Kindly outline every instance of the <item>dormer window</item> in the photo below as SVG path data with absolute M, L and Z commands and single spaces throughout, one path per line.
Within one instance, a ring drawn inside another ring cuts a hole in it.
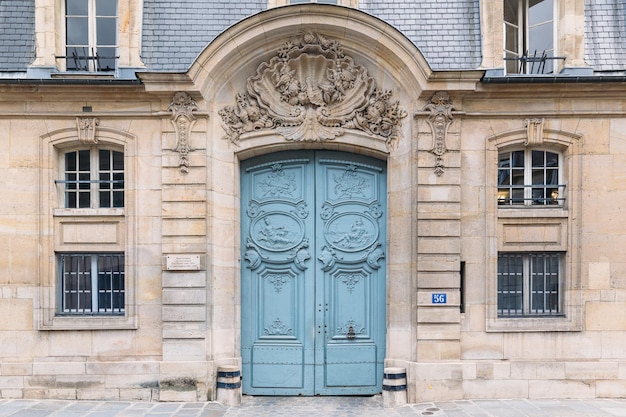
M 555 53 L 554 31 L 555 25 L 555 0 L 504 0 L 504 54 L 506 74 L 552 74 L 555 70 L 554 62 L 556 58 Z
M 66 34 L 66 71 L 101 72 L 114 71 L 116 67 L 117 43 L 117 1 L 109 0 L 66 0 L 65 4 Z

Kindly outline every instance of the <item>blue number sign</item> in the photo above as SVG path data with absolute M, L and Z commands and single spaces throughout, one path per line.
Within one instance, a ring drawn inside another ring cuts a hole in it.
M 432 296 L 432 303 L 435 304 L 446 304 L 447 302 L 447 294 L 443 293 L 433 293 Z

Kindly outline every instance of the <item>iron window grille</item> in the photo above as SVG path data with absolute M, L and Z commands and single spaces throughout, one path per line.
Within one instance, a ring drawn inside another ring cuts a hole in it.
M 77 254 L 58 254 L 60 285 L 60 314 L 81 315 L 123 315 L 125 311 L 125 287 L 124 254 L 118 253 L 93 253 Z
M 555 316 L 561 315 L 561 270 L 562 254 L 558 253 L 498 253 L 497 286 L 497 309 L 499 317 Z

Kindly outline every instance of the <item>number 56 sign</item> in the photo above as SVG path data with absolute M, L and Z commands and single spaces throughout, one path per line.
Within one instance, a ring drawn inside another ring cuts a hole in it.
M 445 293 L 434 293 L 432 294 L 432 298 L 431 300 L 432 304 L 446 304 L 447 302 L 447 294 Z

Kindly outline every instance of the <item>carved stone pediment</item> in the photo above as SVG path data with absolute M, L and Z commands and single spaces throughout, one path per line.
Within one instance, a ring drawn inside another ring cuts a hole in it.
M 219 111 L 227 138 L 234 143 L 238 142 L 242 134 L 258 130 L 272 129 L 290 141 L 318 141 L 331 140 L 344 134 L 346 129 L 356 129 L 381 138 L 390 146 L 398 137 L 402 118 L 406 117 L 406 111 L 400 108 L 398 101 L 391 102 L 391 92 L 380 90 L 365 68 L 354 63 L 353 59 L 346 55 L 337 41 L 332 41 L 319 34 L 305 33 L 299 38 L 285 43 L 269 61 L 261 63 L 255 74 L 247 79 L 247 92 L 237 94 L 235 100 L 236 104 L 227 106 Z

